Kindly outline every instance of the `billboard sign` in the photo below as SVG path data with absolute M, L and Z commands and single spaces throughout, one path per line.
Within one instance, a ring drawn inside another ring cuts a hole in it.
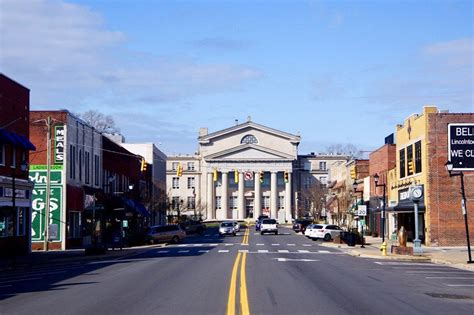
M 474 171 L 474 123 L 450 123 L 448 126 L 448 159 L 453 165 L 453 170 L 464 171 Z

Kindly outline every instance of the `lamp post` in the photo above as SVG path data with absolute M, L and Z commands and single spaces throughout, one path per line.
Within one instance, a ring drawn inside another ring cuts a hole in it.
M 386 183 L 380 184 L 378 184 L 379 179 L 379 175 L 375 173 L 374 177 L 375 187 L 383 187 L 383 199 L 382 210 L 381 221 L 382 243 L 386 242 L 385 241 L 385 213 L 386 205 L 385 207 L 386 201 L 385 203 L 386 195 Z
M 449 161 L 445 163 L 445 167 L 448 172 L 450 177 L 460 176 L 461 180 L 461 194 L 462 198 L 461 202 L 461 206 L 464 218 L 465 224 L 467 242 L 468 250 L 468 259 L 467 263 L 474 263 L 474 261 L 472 260 L 470 244 L 469 231 L 468 225 L 467 210 L 466 199 L 464 185 L 464 175 L 462 171 L 453 172 L 453 162 Z
M 356 201 L 356 205 L 358 209 L 358 206 L 357 193 L 361 193 L 361 199 L 363 202 L 363 191 L 361 191 L 357 190 L 358 185 L 356 181 L 354 179 L 353 186 L 353 190 Z M 362 222 L 359 217 L 359 213 L 358 215 L 358 222 L 361 222 L 361 241 L 362 243 L 361 248 L 365 248 L 364 243 L 364 227 Z

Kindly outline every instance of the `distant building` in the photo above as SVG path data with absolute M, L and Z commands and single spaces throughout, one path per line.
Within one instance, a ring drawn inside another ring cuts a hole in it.
M 29 89 L 0 73 L 0 201 L 0 256 L 26 254 L 30 252 L 31 246 L 31 227 L 32 207 L 31 200 L 33 188 L 33 183 L 28 178 L 27 163 L 29 159 L 29 151 L 34 151 L 35 147 L 29 140 Z M 38 204 L 33 204 L 33 207 L 38 207 Z

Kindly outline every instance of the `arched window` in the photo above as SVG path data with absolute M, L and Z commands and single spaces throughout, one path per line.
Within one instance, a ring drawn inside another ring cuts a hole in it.
M 251 135 L 247 135 L 243 137 L 241 141 L 241 144 L 257 144 L 258 142 L 255 136 Z

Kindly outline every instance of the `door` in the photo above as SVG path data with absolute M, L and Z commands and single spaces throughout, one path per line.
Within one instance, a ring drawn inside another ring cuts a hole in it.
M 248 218 L 253 218 L 254 208 L 254 199 L 251 199 L 249 198 L 245 200 L 246 209 L 245 213 L 245 217 Z

